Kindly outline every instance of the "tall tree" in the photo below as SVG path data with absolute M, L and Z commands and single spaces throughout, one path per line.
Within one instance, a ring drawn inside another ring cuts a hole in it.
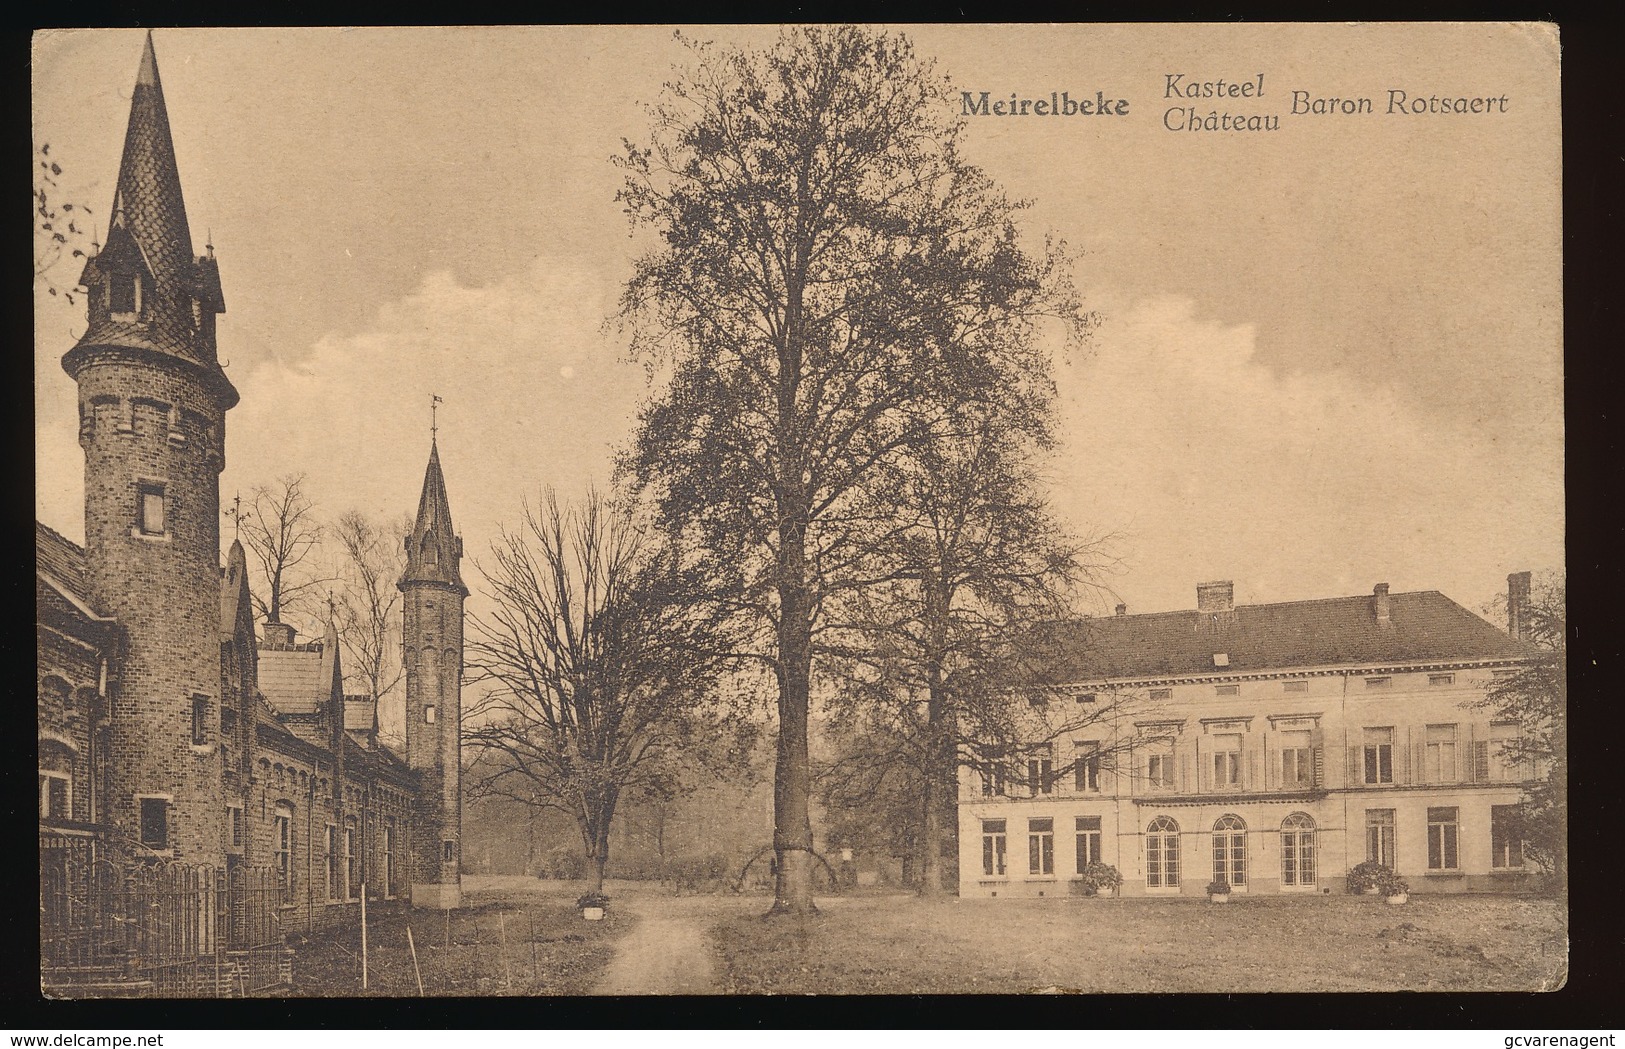
M 266 587 L 253 589 L 255 608 L 269 623 L 281 623 L 285 611 L 297 612 L 330 579 L 313 572 L 323 532 L 314 507 L 304 491 L 305 475 L 290 473 L 269 484 L 258 485 L 252 490 L 251 509 L 240 512 L 239 533 L 259 565 Z
M 710 705 L 712 681 L 723 667 L 707 621 L 695 614 L 684 596 L 689 583 L 667 552 L 650 543 L 630 512 L 592 493 L 580 509 L 563 509 L 550 491 L 539 511 L 527 505 L 521 530 L 503 533 L 493 547 L 486 592 L 495 610 L 473 620 L 468 665 L 471 678 L 487 687 L 466 716 L 468 741 L 481 751 L 471 790 L 560 810 L 575 819 L 588 858 L 594 892 L 602 887 L 610 830 L 619 802 L 627 796 L 667 797 L 681 788 L 686 763 L 731 760 L 729 722 Z
M 1070 335 L 1081 331 L 1081 314 L 1065 286 L 1061 253 L 1023 251 L 1013 222 L 1019 208 L 959 152 L 963 127 L 945 82 L 897 35 L 844 27 L 790 29 L 764 52 L 693 45 L 694 61 L 652 109 L 650 141 L 625 148 L 622 199 L 632 222 L 658 232 L 662 245 L 639 260 L 622 298 L 635 356 L 669 373 L 669 387 L 644 412 L 627 467 L 656 496 L 666 525 L 693 548 L 715 598 L 738 614 L 749 652 L 765 661 L 777 678 L 778 733 L 775 778 L 776 891 L 772 914 L 812 910 L 813 842 L 809 814 L 808 719 L 815 635 L 824 603 L 844 589 L 865 584 L 872 553 L 892 538 L 892 513 L 872 498 L 890 462 L 904 450 L 942 438 L 940 407 L 1048 387 L 1047 360 L 1033 335 L 1041 317 L 1057 317 Z
M 1483 698 L 1474 704 L 1497 720 L 1518 725 L 1518 736 L 1501 743 L 1498 758 L 1508 766 L 1532 770 L 1536 777 L 1517 808 L 1509 833 L 1523 839 L 1523 850 L 1549 873 L 1548 885 L 1555 893 L 1566 894 L 1568 869 L 1567 754 L 1566 581 L 1560 574 L 1538 577 L 1522 610 L 1523 626 L 1532 649 L 1532 659 L 1508 674 L 1492 679 Z M 1504 595 L 1493 610 L 1505 614 Z
M 980 762 L 989 745 L 1006 750 L 1053 742 L 1049 737 L 1018 739 L 1011 712 L 1031 697 L 1044 698 L 1052 684 L 1045 667 L 1033 663 L 1046 649 L 1031 642 L 1044 627 L 1070 615 L 1078 588 L 1090 582 L 1106 560 L 1104 541 L 1072 541 L 1048 510 L 1034 462 L 1049 443 L 1046 405 L 1031 400 L 1012 413 L 1006 403 L 953 410 L 949 437 L 910 450 L 894 466 L 888 500 L 897 508 L 902 526 L 893 543 L 881 553 L 877 583 L 836 602 L 831 624 L 843 628 L 843 644 L 836 646 L 853 684 L 838 694 L 846 700 L 898 708 L 892 716 L 898 732 L 871 737 L 892 740 L 903 748 L 896 758 L 913 765 L 917 782 L 920 890 L 928 895 L 942 890 L 941 857 L 953 854 L 958 773 L 961 765 Z M 1088 760 L 1110 763 L 1133 739 L 1103 741 Z M 1098 705 L 1078 715 L 1097 720 L 1106 710 Z M 1079 731 L 1086 725 L 1062 723 L 1055 732 Z
M 338 517 L 330 530 L 340 546 L 339 562 L 333 571 L 339 583 L 336 607 L 339 637 L 346 656 L 344 666 L 349 677 L 378 704 L 381 722 L 383 701 L 394 693 L 405 674 L 401 659 L 401 592 L 396 586 L 405 566 L 403 539 L 412 532 L 412 518 L 403 516 L 384 525 L 354 510 Z M 388 718 L 391 738 L 397 720 Z

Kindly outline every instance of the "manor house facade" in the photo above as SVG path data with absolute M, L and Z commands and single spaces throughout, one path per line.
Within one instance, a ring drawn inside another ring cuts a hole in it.
M 1531 656 L 1524 626 L 1531 578 L 1527 572 L 1509 576 L 1509 631 L 1504 633 L 1438 592 L 1393 593 L 1382 583 L 1368 596 L 1236 606 L 1230 581 L 1201 584 L 1193 611 L 1091 618 L 1071 625 L 1061 646 L 1067 666 L 1048 668 L 1069 683 L 1048 701 L 1084 724 L 1091 704 L 1113 704 L 1122 714 L 1036 744 L 1010 760 L 962 772 L 958 799 L 961 897 L 1056 896 L 1078 891 L 1077 875 L 1091 861 L 1118 867 L 1124 895 L 1203 895 L 1210 880 L 1222 875 L 1239 894 L 1342 892 L 1347 869 L 1369 859 L 1396 869 L 1416 892 L 1482 891 L 1518 887 L 1527 876 L 1521 845 L 1507 829 L 1523 788 L 1540 770 L 1507 762 L 1499 745 L 1518 731 L 1472 705 L 1496 676 L 1510 673 Z

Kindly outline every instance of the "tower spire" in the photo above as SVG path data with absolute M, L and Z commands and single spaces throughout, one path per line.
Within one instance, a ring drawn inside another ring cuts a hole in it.
M 122 155 L 114 192 L 106 243 L 87 261 L 80 282 L 91 291 L 87 332 L 63 361 L 71 375 L 91 347 L 119 347 L 176 359 L 202 368 L 205 380 L 226 408 L 237 403 L 237 393 L 217 364 L 214 317 L 225 310 L 215 260 L 195 257 L 151 30 L 147 31 L 133 89 Z
M 403 587 L 416 583 L 435 583 L 456 588 L 465 596 L 469 593 L 460 576 L 458 564 L 462 555 L 462 545 L 452 523 L 449 500 L 436 445 L 433 438 L 418 510 L 413 529 L 407 540 L 407 565 L 400 582 Z

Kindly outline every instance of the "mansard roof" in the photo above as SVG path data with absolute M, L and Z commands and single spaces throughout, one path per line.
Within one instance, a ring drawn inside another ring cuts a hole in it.
M 1057 627 L 1053 636 L 1054 653 L 1044 675 L 1052 680 L 1077 681 L 1174 678 L 1349 665 L 1377 666 L 1526 658 L 1531 649 L 1437 591 L 1391 594 L 1388 624 L 1378 622 L 1373 595 L 1240 606 L 1217 612 L 1186 611 L 1090 618 Z

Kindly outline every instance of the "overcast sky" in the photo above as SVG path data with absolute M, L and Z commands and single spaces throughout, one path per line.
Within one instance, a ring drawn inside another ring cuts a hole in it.
M 1193 607 L 1198 580 L 1233 578 L 1239 603 L 1368 593 L 1373 583 L 1443 592 L 1475 610 L 1504 587 L 1508 571 L 1562 567 L 1564 531 L 1558 84 L 1555 40 L 1539 27 L 1430 26 L 914 27 L 905 31 L 958 89 L 1047 99 L 1052 91 L 1128 100 L 1124 117 L 971 118 L 966 151 L 1014 195 L 1032 200 L 1024 231 L 1062 236 L 1080 257 L 1075 281 L 1103 320 L 1087 352 L 1058 361 L 1065 441 L 1050 470 L 1056 509 L 1077 530 L 1114 533 L 1122 568 L 1106 581 L 1133 612 Z M 395 515 L 415 509 L 428 449 L 430 393 L 444 397 L 439 442 L 455 520 L 475 557 L 543 484 L 571 493 L 608 478 L 610 459 L 650 392 L 608 319 L 639 247 L 614 200 L 619 142 L 645 137 L 644 111 L 686 53 L 668 29 L 159 30 L 154 38 L 196 250 L 212 237 L 226 295 L 219 354 L 243 400 L 229 415 L 223 499 L 288 472 L 303 472 L 321 509 Z M 104 232 L 143 35 L 132 31 L 50 31 L 35 38 L 35 135 L 63 165 L 62 198 L 90 205 Z M 83 312 L 36 294 L 37 516 L 73 539 L 82 539 L 82 469 L 73 386 L 58 362 L 84 327 Z M 1281 115 L 1277 132 L 1167 131 L 1164 112 L 1173 107 Z M 1507 97 L 1505 114 L 1386 115 L 1391 87 L 1415 96 Z M 1262 99 L 1168 99 L 1166 74 L 1192 82 L 1265 80 Z M 1371 116 L 1290 116 L 1292 94 L 1374 98 Z M 768 29 L 691 30 L 721 41 L 771 38 Z M 71 285 L 78 268 L 64 261 L 49 279 Z

